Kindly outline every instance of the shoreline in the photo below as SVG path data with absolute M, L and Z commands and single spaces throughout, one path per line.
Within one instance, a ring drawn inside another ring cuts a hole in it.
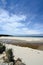
M 0 41 L 4 41 L 2 42 L 6 43 L 18 46 L 31 48 L 41 50 L 43 50 L 43 38 L 33 38 L 21 37 L 0 37 Z M 41 47 L 42 47 L 42 48 L 41 49 Z
M 10 39 L 19 40 L 30 41 L 42 41 L 43 43 L 43 38 L 35 37 L 0 37 L 0 39 Z
M 43 65 L 42 59 L 43 60 L 43 45 L 40 45 L 39 44 L 37 46 L 36 45 L 30 43 L 30 44 L 26 43 L 26 41 L 23 42 L 23 40 L 22 41 L 21 40 L 20 41 L 19 40 L 17 40 L 17 37 L 16 40 L 18 41 L 14 44 L 10 41 L 10 43 L 8 44 L 6 43 L 6 44 L 3 43 L 6 46 L 6 49 L 12 49 L 13 51 L 14 58 L 16 60 L 17 58 L 20 58 L 24 64 L 25 63 L 26 65 L 35 65 L 36 64 L 36 65 Z M 8 40 L 12 40 L 12 41 L 15 40 L 15 39 L 12 38 L 8 38 Z M 26 46 L 26 44 L 27 44 L 27 46 L 29 45 L 29 47 L 25 47 L 23 45 L 25 45 Z M 7 38 L 0 38 L 0 41 L 1 39 L 5 39 L 6 40 Z M 23 47 L 19 46 L 19 44 L 22 45 Z M 15 44 L 17 43 L 18 45 Z M 18 44 L 17 42 L 19 42 Z M 31 41 L 31 42 L 33 42 Z M 43 40 L 42 40 L 43 41 Z M 8 41 L 7 42 L 8 42 Z M 23 43 L 22 43 L 23 42 Z M 41 44 L 41 43 L 40 43 Z M 37 49 L 36 49 L 37 48 Z

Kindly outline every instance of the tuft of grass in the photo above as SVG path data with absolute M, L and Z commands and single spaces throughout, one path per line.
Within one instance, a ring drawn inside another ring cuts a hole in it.
M 0 42 L 0 54 L 1 54 L 5 51 L 6 47 L 2 44 Z
M 13 54 L 12 49 L 8 49 L 6 52 L 7 60 L 9 62 L 14 62 L 13 56 L 14 58 Z

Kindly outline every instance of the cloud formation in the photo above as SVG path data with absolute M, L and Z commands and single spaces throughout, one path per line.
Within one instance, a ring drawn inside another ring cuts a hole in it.
M 7 11 L 3 9 L 0 9 L 0 31 L 1 33 L 6 34 L 19 35 L 23 35 L 34 34 L 38 34 L 43 33 L 39 31 L 34 29 L 28 29 L 30 28 L 26 25 L 30 25 L 31 24 L 30 20 L 27 24 L 23 23 L 22 22 L 22 21 L 25 22 L 27 18 L 27 16 L 23 14 L 21 15 L 20 13 L 19 15 L 15 14 L 11 14 Z M 2 31 L 3 32 L 1 32 L 1 31 Z
M 36 1 L 32 0 L 18 0 L 20 1 L 16 0 L 0 0 L 0 34 L 5 34 L 18 35 L 23 35 L 36 34 L 43 34 L 43 5 L 42 7 L 43 3 L 43 0 L 34 0 Z
M 13 14 L 9 15 L 9 12 L 2 9 L 0 12 L 0 28 L 6 32 L 10 33 L 10 32 L 14 34 L 14 33 L 18 33 L 15 31 L 18 31 L 21 26 L 21 28 L 24 27 L 26 26 L 20 22 L 22 21 L 25 21 L 26 17 L 25 15 L 19 15 Z

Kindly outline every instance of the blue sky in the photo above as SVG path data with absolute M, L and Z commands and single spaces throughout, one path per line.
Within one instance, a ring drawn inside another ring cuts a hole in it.
M 23 35 L 36 34 L 43 34 L 43 0 L 0 0 L 0 34 L 4 34 L 17 35 Z

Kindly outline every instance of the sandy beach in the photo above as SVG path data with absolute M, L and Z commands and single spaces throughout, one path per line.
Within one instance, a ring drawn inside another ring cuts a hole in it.
M 12 48 L 13 49 L 13 53 L 15 57 L 15 59 L 20 58 L 21 58 L 23 62 L 27 65 L 43 65 L 43 51 L 33 49 L 29 48 L 25 47 L 27 48 L 23 47 L 12 45 L 8 44 L 10 45 L 6 44 L 6 47 L 7 49 Z
M 31 37 L 0 37 L 0 39 L 10 39 L 19 40 L 30 41 L 30 42 L 35 41 L 43 42 L 43 38 Z
M 11 43 L 11 44 L 5 44 L 6 47 L 6 49 L 12 48 L 13 51 L 13 53 L 15 57 L 14 59 L 21 58 L 24 64 L 25 63 L 26 65 L 43 65 L 43 38 L 32 38 L 30 37 L 30 38 L 26 38 L 26 37 L 0 37 L 0 40 L 5 40 L 6 41 L 6 38 L 8 43 L 8 40 L 10 40 L 9 43 Z M 36 41 L 37 43 L 40 42 L 40 44 L 42 43 L 42 45 L 37 44 L 37 45 L 32 44 L 33 42 L 35 43 Z M 14 44 L 12 44 L 12 41 L 15 41 L 15 42 L 13 42 Z M 27 42 L 30 42 L 30 44 L 28 44 Z M 22 45 L 22 46 L 19 46 L 18 44 Z M 25 45 L 28 45 L 25 47 Z M 23 42 L 22 44 L 21 42 Z M 34 48 L 36 48 L 35 50 Z M 15 41 L 15 40 L 17 40 Z M 26 43 L 24 44 L 24 43 Z M 17 41 L 17 42 L 16 41 Z M 16 42 L 16 43 L 15 42 Z M 17 43 L 18 42 L 18 43 Z M 16 44 L 17 44 L 17 45 Z M 24 46 L 23 45 L 24 45 Z M 23 47 L 22 47 L 23 46 Z
M 43 50 L 43 38 L 31 37 L 0 37 L 0 43 L 2 40 L 2 42 L 15 45 L 23 47 L 27 47 L 40 50 Z

